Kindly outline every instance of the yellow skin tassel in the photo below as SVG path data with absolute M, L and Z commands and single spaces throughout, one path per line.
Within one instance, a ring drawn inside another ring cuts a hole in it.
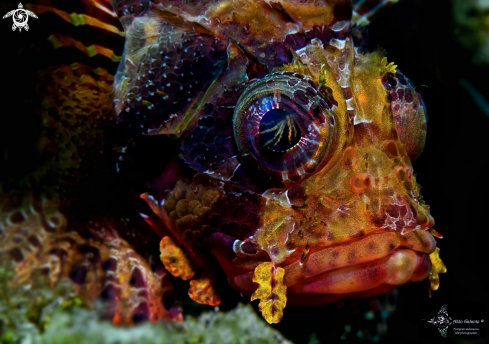
M 160 245 L 160 251 L 161 253 L 160 258 L 163 263 L 165 267 L 173 276 L 186 280 L 192 278 L 195 273 L 188 259 L 182 250 L 182 249 L 177 246 L 170 237 L 166 236 L 161 239 Z
M 253 281 L 254 282 L 260 285 L 251 297 L 251 301 L 258 299 L 260 299 L 259 308 L 265 320 L 270 324 L 280 322 L 283 316 L 283 310 L 285 307 L 287 299 L 286 294 L 286 290 L 287 288 L 283 280 L 285 270 L 280 267 L 276 267 L 270 262 L 265 262 L 256 267 L 254 272 Z
M 439 276 L 440 273 L 446 273 L 447 269 L 445 265 L 441 259 L 440 260 L 439 253 L 440 249 L 437 247 L 433 253 L 431 253 L 429 257 L 432 264 L 432 267 L 428 278 L 430 285 L 429 293 L 431 298 L 431 293 L 432 289 L 433 291 L 438 289 L 440 285 Z

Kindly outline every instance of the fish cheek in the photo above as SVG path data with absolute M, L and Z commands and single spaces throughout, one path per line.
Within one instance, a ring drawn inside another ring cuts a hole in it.
M 216 256 L 228 275 L 234 275 L 237 271 L 251 268 L 250 262 L 257 259 L 261 262 L 266 259 L 259 251 L 253 237 L 260 226 L 260 210 L 263 205 L 263 200 L 259 195 L 235 192 L 233 184 L 227 184 L 211 179 L 204 175 L 198 174 L 193 180 L 181 180 L 177 182 L 174 189 L 166 198 L 160 210 L 160 218 L 167 223 L 177 240 L 191 251 L 198 254 L 208 255 L 208 250 L 212 251 Z

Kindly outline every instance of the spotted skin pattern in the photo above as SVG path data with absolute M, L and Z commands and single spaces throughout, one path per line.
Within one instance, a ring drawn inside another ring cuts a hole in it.
M 363 31 L 352 24 L 369 21 L 373 9 L 347 0 L 327 1 L 159 1 L 111 0 L 113 11 L 106 0 L 85 0 L 73 5 L 53 6 L 49 0 L 39 0 L 30 8 L 41 15 L 51 15 L 72 28 L 64 33 L 47 31 L 43 48 L 53 56 L 52 65 L 44 66 L 37 80 L 38 106 L 46 133 L 39 147 L 48 158 L 39 168 L 23 179 L 21 185 L 46 185 L 56 191 L 49 193 L 42 189 L 3 192 L 0 198 L 1 244 L 0 257 L 10 257 L 16 272 L 15 283 L 25 284 L 36 271 L 46 272 L 53 284 L 68 279 L 87 306 L 102 301 L 106 307 L 104 317 L 122 325 L 162 319 L 182 321 L 181 308 L 175 303 L 169 274 L 189 281 L 189 297 L 200 303 L 215 306 L 222 302 L 218 282 L 227 279 L 232 287 L 260 303 L 267 322 L 280 322 L 285 304 L 323 304 L 343 299 L 367 297 L 385 293 L 400 285 L 430 278 L 433 290 L 439 286 L 438 274 L 446 271 L 436 249 L 434 222 L 419 192 L 411 163 L 423 150 L 426 133 L 425 108 L 413 85 L 378 51 L 366 52 Z M 116 171 L 125 191 L 131 195 L 133 208 L 122 218 L 104 208 L 98 211 L 93 202 L 116 203 L 117 194 L 103 195 L 101 186 L 86 189 L 98 176 L 106 132 L 115 132 Z M 263 145 L 268 137 L 279 138 L 287 127 L 300 131 L 279 144 Z M 265 115 L 276 109 L 288 123 L 277 120 L 267 133 Z
M 430 255 L 437 247 L 431 232 L 434 222 L 419 192 L 411 162 L 422 152 L 426 133 L 426 118 L 423 103 L 413 86 L 380 51 L 363 51 L 361 30 L 351 29 L 351 4 L 346 0 L 332 4 L 292 1 L 267 2 L 239 1 L 200 2 L 194 7 L 185 2 L 160 1 L 142 6 L 128 1 L 113 1 L 113 6 L 121 17 L 127 34 L 125 53 L 116 78 L 116 99 L 122 156 L 136 150 L 141 137 L 175 137 L 180 149 L 156 175 L 149 176 L 141 190 L 152 197 L 145 199 L 178 245 L 182 247 L 195 268 L 210 281 L 216 280 L 217 260 L 234 289 L 255 298 L 256 282 L 271 283 L 272 291 L 278 281 L 257 279 L 256 272 L 271 263 L 272 270 L 283 269 L 287 304 L 322 304 L 345 298 L 366 297 L 384 293 L 402 284 L 427 279 L 431 269 Z M 300 139 L 291 139 L 278 151 L 263 143 L 271 137 L 278 143 L 287 125 L 300 128 Z M 272 129 L 263 129 L 265 115 L 273 110 L 283 114 Z M 129 180 L 138 167 L 122 161 L 118 166 L 120 175 Z M 166 149 L 154 138 L 154 159 Z M 270 314 L 269 322 L 279 322 L 281 317 Z

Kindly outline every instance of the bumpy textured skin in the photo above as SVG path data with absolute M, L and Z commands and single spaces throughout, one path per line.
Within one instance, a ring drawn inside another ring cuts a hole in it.
M 178 309 L 173 310 L 173 314 L 164 308 L 165 293 L 173 293 L 167 272 L 156 256 L 148 262 L 136 253 L 126 241 L 120 238 L 116 230 L 117 226 L 110 218 L 70 221 L 71 226 L 84 227 L 78 230 L 67 230 L 68 221 L 58 208 L 55 200 L 26 194 L 1 197 L 1 206 L 3 210 L 0 222 L 4 231 L 1 237 L 2 243 L 0 256 L 6 256 L 12 259 L 16 274 L 11 283 L 18 287 L 28 283 L 32 275 L 40 271 L 48 274 L 51 288 L 64 279 L 73 283 L 80 298 L 89 306 L 93 306 L 97 300 L 103 303 L 103 317 L 112 320 L 114 324 L 128 324 L 143 321 L 154 321 L 164 317 L 179 319 Z
M 430 231 L 435 222 L 421 197 L 411 163 L 422 151 L 426 134 L 425 109 L 413 86 L 380 51 L 364 52 L 362 31 L 351 27 L 352 4 L 348 1 L 227 1 L 190 3 L 178 1 L 133 2 L 113 0 L 112 4 L 120 17 L 127 35 L 124 55 L 116 77 L 116 106 L 120 152 L 119 173 L 137 198 L 140 192 L 160 221 L 154 228 L 164 228 L 206 278 L 217 280 L 214 255 L 234 288 L 251 296 L 258 286 L 252 280 L 257 266 L 270 261 L 273 269 L 283 268 L 288 304 L 321 304 L 341 299 L 378 295 L 404 283 L 426 279 L 431 269 L 430 255 L 437 245 Z M 311 143 L 294 153 L 295 146 L 282 152 L 268 151 L 260 145 L 260 122 L 268 111 L 284 107 L 288 112 L 284 126 L 277 125 L 278 136 L 300 129 L 302 141 Z M 357 8 L 357 14 L 369 14 L 368 9 Z
M 166 272 L 190 279 L 189 296 L 207 305 L 218 305 L 221 299 L 217 283 L 223 271 L 233 287 L 249 296 L 256 293 L 259 280 L 265 292 L 254 294 L 264 304 L 273 304 L 269 322 L 280 321 L 284 304 L 321 304 L 345 298 L 366 297 L 383 293 L 401 284 L 427 278 L 433 261 L 437 262 L 432 277 L 445 270 L 436 253 L 429 208 L 422 202 L 410 162 L 422 152 L 427 124 L 421 100 L 411 83 L 391 64 L 387 64 L 382 52 L 362 52 L 365 41 L 359 28 L 350 28 L 352 12 L 369 19 L 369 8 L 353 7 L 348 0 L 332 1 L 112 1 L 114 13 L 106 0 L 72 2 L 54 6 L 49 0 L 41 0 L 29 5 L 31 10 L 52 23 L 23 54 L 37 53 L 50 54 L 49 65 L 39 65 L 33 111 L 43 122 L 37 145 L 42 162 L 27 174 L 2 182 L 0 256 L 13 265 L 19 287 L 41 270 L 54 283 L 67 279 L 88 306 L 102 300 L 107 318 L 118 324 L 133 324 L 145 320 L 183 320 Z M 285 106 L 288 111 L 276 137 L 300 130 L 300 145 L 284 152 L 265 152 L 260 145 L 262 113 Z M 123 185 L 134 196 L 131 210 L 115 211 L 119 194 L 107 185 L 114 177 L 106 168 L 115 165 Z M 108 157 L 107 139 L 115 129 L 117 164 Z M 245 100 L 246 91 L 257 89 Z M 261 270 L 269 265 L 271 274 Z

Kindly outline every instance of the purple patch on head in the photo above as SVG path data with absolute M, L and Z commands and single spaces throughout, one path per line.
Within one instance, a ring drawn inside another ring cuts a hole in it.
M 398 88 L 397 93 L 399 100 L 403 100 L 404 98 L 404 89 L 399 89 Z
M 301 33 L 297 33 L 295 34 L 291 34 L 286 36 L 284 43 L 286 47 L 288 47 L 294 51 L 303 48 L 306 44 L 306 37 Z
M 349 99 L 353 97 L 352 92 L 350 87 L 342 87 L 342 90 L 345 97 L 345 99 Z
M 381 215 L 376 214 L 372 217 L 371 222 L 377 227 L 382 227 L 385 222 L 386 218 L 386 216 L 385 214 L 381 214 Z
M 407 84 L 407 82 L 404 76 L 398 72 L 398 73 L 395 74 L 395 75 L 398 80 L 400 84 L 406 86 Z
M 289 81 L 288 79 L 288 84 L 293 87 L 294 86 L 298 83 L 298 80 L 294 79 L 290 79 Z
M 306 105 L 309 102 L 303 90 L 298 90 L 294 92 L 294 100 L 300 104 L 302 105 Z
M 407 103 L 411 103 L 413 100 L 413 96 L 411 91 L 408 87 L 408 89 L 406 89 L 405 94 L 405 100 Z
M 328 27 L 320 27 L 316 26 L 306 33 L 308 39 L 310 40 L 314 38 L 316 38 L 320 40 L 325 47 L 329 44 L 330 41 L 333 37 L 333 31 Z
M 390 91 L 397 86 L 397 81 L 393 74 L 391 73 L 386 73 L 381 79 L 382 85 L 383 83 L 384 88 Z
M 396 230 L 402 230 L 404 228 L 405 224 L 406 223 L 402 220 L 398 221 L 395 222 Z
M 397 93 L 394 91 L 393 90 L 390 94 L 390 100 L 393 101 L 397 101 L 398 99 Z
M 317 95 L 317 91 L 313 88 L 312 87 L 308 87 L 306 90 L 307 95 L 310 97 L 315 97 Z
M 292 62 L 291 54 L 290 53 L 285 44 L 281 42 L 273 42 L 274 58 L 273 57 L 274 66 L 283 66 L 284 64 L 288 64 Z

